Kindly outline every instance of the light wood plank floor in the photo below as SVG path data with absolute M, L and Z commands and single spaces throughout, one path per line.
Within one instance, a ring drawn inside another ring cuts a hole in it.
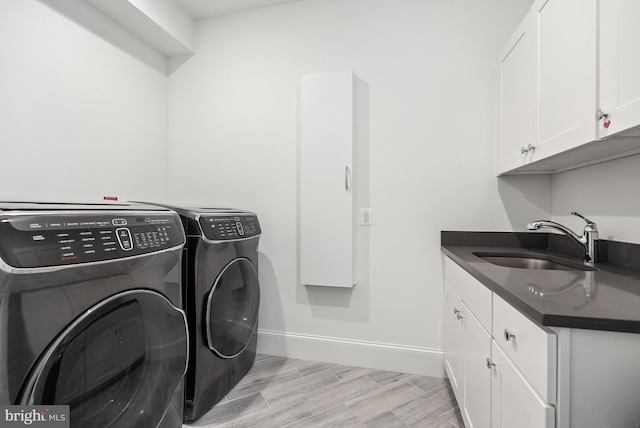
M 406 427 L 437 428 L 465 428 L 449 384 L 447 380 L 408 374 L 345 366 L 264 355 L 258 355 L 252 369 L 230 393 L 202 418 L 187 427 L 257 428 L 308 427 L 378 427 L 383 428 Z

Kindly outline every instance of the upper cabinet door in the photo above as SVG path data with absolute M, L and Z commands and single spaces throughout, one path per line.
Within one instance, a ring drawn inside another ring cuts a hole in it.
M 499 174 L 516 168 L 525 164 L 529 161 L 529 151 L 525 151 L 529 145 L 535 145 L 538 139 L 537 132 L 537 76 L 536 72 L 537 62 L 537 27 L 534 14 L 528 14 L 524 21 L 519 26 L 500 54 L 500 83 L 499 140 L 497 154 L 497 169 Z
M 598 125 L 600 138 L 605 137 L 630 129 L 640 123 L 640 0 L 600 0 L 600 24 L 599 57 L 600 74 L 599 83 L 600 109 L 608 113 L 608 117 L 601 119 Z M 610 120 L 608 128 L 603 125 Z
M 571 149 L 596 139 L 595 113 L 596 109 L 596 81 L 597 59 L 596 53 L 597 39 L 597 9 L 596 0 L 541 0 L 535 3 L 532 12 L 537 16 L 538 38 L 538 141 L 532 155 L 534 161 Z

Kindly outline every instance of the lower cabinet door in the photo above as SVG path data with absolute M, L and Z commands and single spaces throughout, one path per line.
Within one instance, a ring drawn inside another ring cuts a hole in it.
M 469 313 L 465 319 L 465 387 L 463 413 L 469 428 L 489 428 L 491 420 L 491 369 L 486 364 L 491 355 L 491 337 L 474 316 Z
M 492 341 L 492 357 L 494 365 L 491 371 L 491 428 L 555 428 L 555 409 L 539 396 L 496 343 Z
M 465 338 L 463 304 L 457 295 L 448 284 L 445 284 L 445 337 L 446 341 L 445 352 L 445 368 L 457 401 L 460 408 L 463 408 L 464 397 L 463 396 L 464 374 L 464 340 Z

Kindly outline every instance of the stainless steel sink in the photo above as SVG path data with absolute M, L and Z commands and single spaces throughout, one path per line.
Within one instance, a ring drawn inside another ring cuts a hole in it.
M 546 270 L 567 270 L 590 271 L 596 270 L 594 268 L 581 264 L 567 260 L 563 260 L 552 256 L 511 253 L 475 253 L 473 254 L 488 262 L 497 265 L 512 268 Z

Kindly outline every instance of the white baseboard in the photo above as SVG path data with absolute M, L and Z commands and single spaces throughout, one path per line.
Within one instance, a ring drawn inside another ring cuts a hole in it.
M 442 378 L 446 377 L 444 366 L 444 351 L 431 349 L 342 339 L 264 330 L 259 330 L 257 349 L 259 353 L 315 361 L 321 361 L 337 364 L 416 374 Z

